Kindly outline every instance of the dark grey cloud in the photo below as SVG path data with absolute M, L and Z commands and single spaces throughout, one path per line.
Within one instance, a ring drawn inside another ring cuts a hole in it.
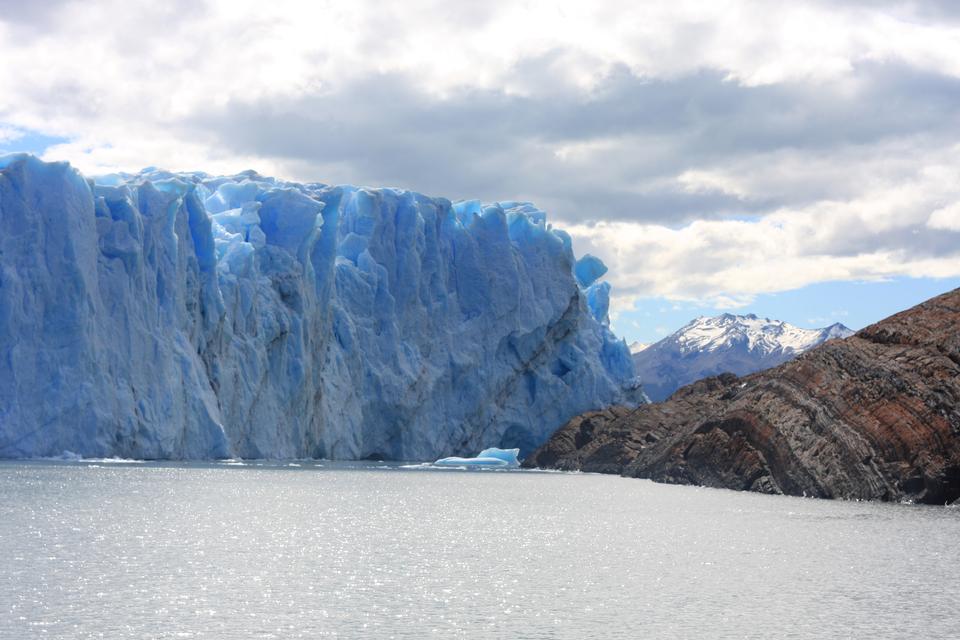
M 863 64 L 851 76 L 835 82 L 795 83 L 748 87 L 726 79 L 721 73 L 705 71 L 672 79 L 644 79 L 621 67 L 588 94 L 561 82 L 562 51 L 517 66 L 513 83 L 530 89 L 527 96 L 471 88 L 441 99 L 419 90 L 413 79 L 397 74 L 376 76 L 294 100 L 236 101 L 176 124 L 228 151 L 276 158 L 317 180 L 398 186 L 454 198 L 531 199 L 566 221 L 625 219 L 677 225 L 694 219 L 762 213 L 776 208 L 856 195 L 839 165 L 836 174 L 807 188 L 761 197 L 740 197 L 714 189 L 689 191 L 675 180 L 687 170 L 723 168 L 737 161 L 775 152 L 829 156 L 839 149 L 868 148 L 896 139 L 960 139 L 960 80 L 894 64 Z M 587 161 L 578 161 L 577 146 L 594 147 Z M 563 158 L 555 149 L 573 149 Z
M 16 25 L 42 25 L 51 23 L 55 18 L 58 11 L 73 0 L 0 0 L 0 21 Z
M 904 252 L 915 260 L 943 258 L 954 256 L 960 257 L 960 232 L 940 229 L 933 229 L 922 224 L 877 230 L 864 229 L 862 224 L 851 222 L 844 230 L 820 241 L 811 239 L 805 247 L 809 254 L 818 254 L 849 257 L 880 252 Z
M 845 0 L 841 3 L 834 0 L 820 0 L 820 4 L 831 9 L 853 7 L 871 11 L 877 11 L 923 22 L 941 23 L 946 22 L 960 22 L 960 4 L 954 0 Z
M 145 52 L 146 44 L 151 38 L 158 37 L 172 38 L 177 26 L 189 20 L 194 20 L 208 11 L 205 0 L 166 0 L 165 2 L 142 6 L 119 6 L 118 12 L 126 11 L 139 16 L 143 27 L 131 32 L 110 33 L 110 25 L 104 25 L 102 35 L 113 40 L 117 55 L 134 56 Z M 77 8 L 83 11 L 87 0 L 0 0 L 0 23 L 6 23 L 13 27 L 14 38 L 29 39 L 42 35 L 58 33 L 68 9 Z

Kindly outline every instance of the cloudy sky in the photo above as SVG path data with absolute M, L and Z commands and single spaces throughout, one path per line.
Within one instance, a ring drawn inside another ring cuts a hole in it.
M 308 2 L 233 0 L 148 2 L 96 0 L 0 0 L 0 150 L 31 150 L 51 159 L 66 159 L 87 173 L 154 166 L 228 173 L 248 168 L 287 178 L 409 188 L 454 199 L 533 200 L 574 236 L 577 253 L 595 253 L 607 262 L 616 296 L 615 328 L 628 338 L 649 341 L 699 315 L 726 309 L 775 316 L 809 327 L 840 320 L 855 328 L 960 284 L 960 2 L 685 1 L 521 2 L 476 1 Z

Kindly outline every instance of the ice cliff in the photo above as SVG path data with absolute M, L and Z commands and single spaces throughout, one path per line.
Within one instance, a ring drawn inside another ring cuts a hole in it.
M 584 411 L 640 399 L 628 348 L 607 329 L 608 284 L 595 281 L 606 270 L 592 256 L 576 263 L 568 235 L 547 225 L 544 213 L 527 203 L 455 203 L 407 191 L 282 182 L 250 172 L 228 177 L 154 170 L 86 179 L 70 166 L 20 154 L 0 158 L 0 457 L 59 455 L 64 449 L 85 455 L 146 458 L 295 457 L 429 459 L 496 446 L 532 450 L 568 419 Z

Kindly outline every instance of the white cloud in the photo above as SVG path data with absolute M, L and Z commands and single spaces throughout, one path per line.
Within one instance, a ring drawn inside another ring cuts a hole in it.
M 0 125 L 0 144 L 2 144 L 15 141 L 23 137 L 24 133 L 16 128 L 4 126 Z
M 680 228 L 620 221 L 568 227 L 578 252 L 591 252 L 605 261 L 621 308 L 628 307 L 639 297 L 660 296 L 675 300 L 708 301 L 719 308 L 738 308 L 750 303 L 755 295 L 799 288 L 813 283 L 834 280 L 868 280 L 900 276 L 923 277 L 960 277 L 960 236 L 945 237 L 941 230 L 960 231 L 960 206 L 953 204 L 930 213 L 932 202 L 960 202 L 960 146 L 941 150 L 939 160 L 945 164 L 920 167 L 913 179 L 902 184 L 879 186 L 873 191 L 845 201 L 819 201 L 803 208 L 777 211 L 754 221 L 726 220 L 698 221 Z
M 956 202 L 938 209 L 931 213 L 927 221 L 927 225 L 932 229 L 955 231 L 960 232 L 960 202 Z
M 716 191 L 740 198 L 745 198 L 750 194 L 740 180 L 740 176 L 734 176 L 728 171 L 713 169 L 690 169 L 677 176 L 677 181 L 683 190 L 694 193 L 701 192 L 707 193 Z
M 396 4 L 340 0 L 326 3 L 244 0 L 156 3 L 103 0 L 66 3 L 47 17 L 42 33 L 22 38 L 20 25 L 0 23 L 0 52 L 5 66 L 0 78 L 0 120 L 68 137 L 86 136 L 85 148 L 145 143 L 138 151 L 164 154 L 151 161 L 169 165 L 178 156 L 172 144 L 163 145 L 165 123 L 203 107 L 270 96 L 298 96 L 333 91 L 350 79 L 388 72 L 409 73 L 425 90 L 443 96 L 467 86 L 524 93 L 530 88 L 513 74 L 519 62 L 560 50 L 565 81 L 587 91 L 619 64 L 646 78 L 669 77 L 704 69 L 718 69 L 736 83 L 758 85 L 789 81 L 818 81 L 848 75 L 857 63 L 897 60 L 949 75 L 960 75 L 960 32 L 952 25 L 916 21 L 909 16 L 815 3 L 716 2 L 703 0 L 640 3 L 622 0 L 599 3 L 530 1 L 452 4 L 433 0 L 415 0 Z M 83 166 L 88 154 L 73 148 L 62 150 Z M 201 164 L 216 152 L 199 144 L 204 156 L 191 155 Z M 127 169 L 129 160 L 116 154 L 111 159 Z

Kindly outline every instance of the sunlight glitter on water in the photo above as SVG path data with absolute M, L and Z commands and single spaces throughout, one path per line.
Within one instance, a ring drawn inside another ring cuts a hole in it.
M 242 461 L 246 464 L 0 463 L 0 638 L 135 638 L 498 637 L 549 638 L 898 636 L 959 637 L 960 625 L 952 599 L 960 585 L 953 552 L 960 535 L 960 509 L 820 501 L 671 486 L 591 474 L 453 471 L 434 473 L 387 464 Z M 909 592 L 910 616 L 892 605 Z

